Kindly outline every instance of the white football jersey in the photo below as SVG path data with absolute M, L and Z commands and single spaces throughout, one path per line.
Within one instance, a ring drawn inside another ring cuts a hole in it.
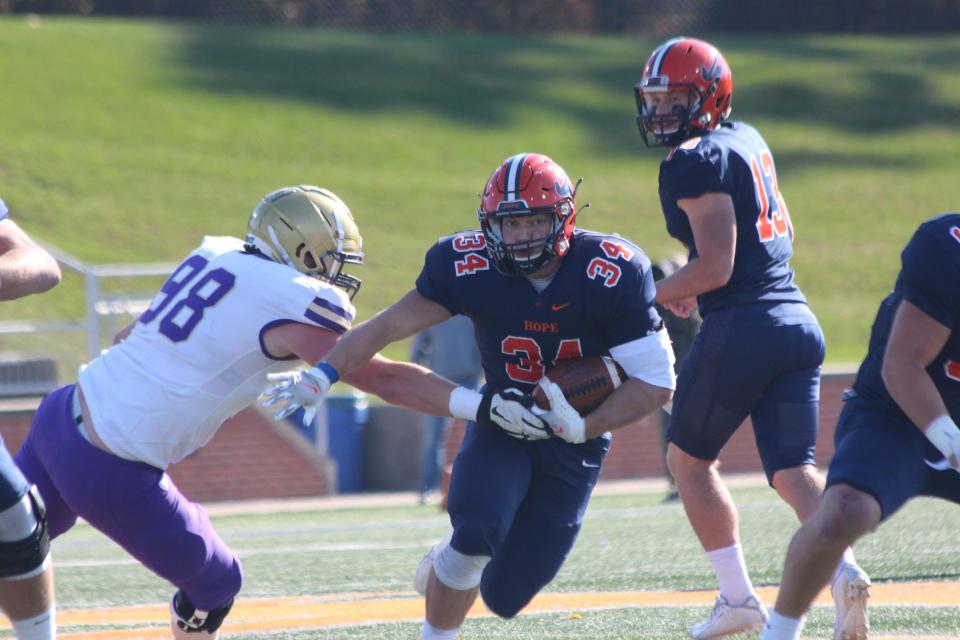
M 80 370 L 79 382 L 97 432 L 106 445 L 121 458 L 140 461 L 162 469 L 182 459 L 207 443 L 224 421 L 253 402 L 266 386 L 268 373 L 290 369 L 294 358 L 278 359 L 264 352 L 263 334 L 272 327 L 292 322 L 316 325 L 341 334 L 351 327 L 355 311 L 346 294 L 337 288 L 258 255 L 242 253 L 242 240 L 226 237 L 206 237 L 200 247 L 176 268 L 125 341 L 115 345 Z

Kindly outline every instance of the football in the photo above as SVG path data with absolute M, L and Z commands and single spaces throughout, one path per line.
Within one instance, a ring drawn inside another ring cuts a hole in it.
M 594 357 L 565 360 L 560 362 L 546 373 L 545 378 L 559 386 L 568 402 L 584 417 L 599 406 L 626 378 L 624 371 L 610 356 Z M 549 410 L 549 401 L 539 385 L 533 391 L 532 396 L 537 406 L 542 409 Z

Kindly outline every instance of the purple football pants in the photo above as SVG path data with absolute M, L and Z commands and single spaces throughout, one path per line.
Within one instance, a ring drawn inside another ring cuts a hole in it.
M 242 572 L 239 560 L 215 532 L 204 509 L 186 499 L 163 471 L 141 462 L 129 461 L 107 453 L 91 444 L 79 433 L 72 407 L 75 385 L 67 385 L 50 393 L 41 403 L 33 419 L 30 433 L 14 459 L 29 481 L 36 484 L 46 506 L 51 540 L 70 529 L 79 516 L 112 539 L 145 566 L 183 591 L 197 608 L 208 611 L 225 604 L 240 591 Z

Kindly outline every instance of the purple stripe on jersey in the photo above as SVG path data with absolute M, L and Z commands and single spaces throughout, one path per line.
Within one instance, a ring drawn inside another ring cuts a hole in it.
M 8 210 L 7 206 L 4 201 L 0 198 L 0 220 L 6 219 L 8 216 Z
M 304 313 L 305 317 L 319 325 L 332 331 L 338 334 L 343 334 L 346 330 L 344 327 L 308 309 Z
M 271 329 L 275 327 L 293 323 L 299 323 L 299 321 L 290 319 L 279 320 L 271 321 L 262 327 L 259 333 L 259 341 L 260 349 L 264 356 L 272 360 L 284 361 L 291 360 L 299 360 L 298 356 L 294 354 L 282 357 L 275 356 L 268 351 L 264 342 L 265 334 Z
M 352 323 L 355 314 L 350 313 L 343 308 L 323 298 L 317 297 L 313 299 L 313 303 L 334 313 L 346 319 L 347 321 Z

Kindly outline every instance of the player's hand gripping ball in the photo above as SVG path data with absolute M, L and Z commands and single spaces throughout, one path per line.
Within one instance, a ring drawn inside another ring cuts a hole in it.
M 544 378 L 550 382 L 557 384 L 568 402 L 581 416 L 585 416 L 598 407 L 626 378 L 624 371 L 612 358 L 595 356 L 577 359 L 564 360 L 548 371 Z M 544 410 L 551 410 L 550 403 L 541 385 L 537 385 L 532 394 L 536 406 Z
M 548 423 L 553 436 L 574 444 L 581 443 L 587 439 L 585 416 L 602 403 L 621 383 L 626 375 L 611 358 L 591 357 L 561 362 L 548 372 L 538 383 L 532 395 L 537 410 Z

